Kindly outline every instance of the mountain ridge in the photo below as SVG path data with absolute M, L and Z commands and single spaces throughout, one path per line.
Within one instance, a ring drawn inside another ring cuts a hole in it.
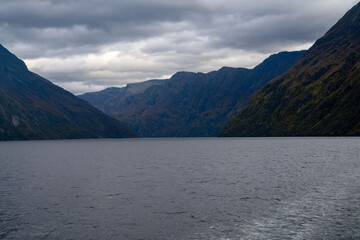
M 360 134 L 360 85 L 358 80 L 360 76 L 360 3 L 358 3 L 341 18 L 324 36 L 319 39 L 287 73 L 271 81 L 255 94 L 245 108 L 232 118 L 219 136 L 351 136 Z
M 226 123 L 247 101 L 253 92 L 263 86 L 266 82 L 288 70 L 300 57 L 305 51 L 283 52 L 272 55 L 256 67 L 252 69 L 223 67 L 218 70 L 207 73 L 197 73 L 181 71 L 174 74 L 171 78 L 147 87 L 143 93 L 126 96 L 126 88 L 118 89 L 118 96 L 110 96 L 106 99 L 102 99 L 102 103 L 96 100 L 100 96 L 104 97 L 101 92 L 93 93 L 78 96 L 83 98 L 106 113 L 124 122 L 140 135 L 147 137 L 200 137 L 217 136 Z M 105 94 L 109 90 L 103 90 Z M 138 83 L 143 84 L 149 81 Z M 265 65 L 270 66 L 268 69 Z

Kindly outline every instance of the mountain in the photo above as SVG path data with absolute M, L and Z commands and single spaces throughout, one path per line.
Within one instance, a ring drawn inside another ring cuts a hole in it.
M 288 72 L 270 82 L 254 95 L 244 109 L 232 119 L 222 131 L 221 136 L 345 136 L 360 135 L 360 3 L 358 3 L 321 38 L 303 56 Z
M 286 71 L 303 55 L 304 51 L 284 52 L 271 56 L 262 63 L 253 69 L 223 67 L 219 70 L 207 73 L 178 72 L 169 79 L 165 80 L 153 80 L 135 84 L 131 84 L 124 88 L 116 89 L 108 89 L 95 93 L 89 93 L 79 96 L 108 114 L 120 120 L 129 126 L 141 136 L 150 137 L 198 137 L 217 136 L 228 121 L 234 115 L 246 104 L 252 93 L 260 88 L 269 81 Z
M 79 96 L 81 98 L 90 103 L 97 108 L 104 112 L 108 109 L 111 104 L 111 100 L 114 98 L 126 98 L 135 95 L 143 93 L 147 89 L 152 86 L 161 85 L 165 82 L 162 80 L 150 80 L 145 82 L 137 83 L 133 83 L 127 84 L 127 86 L 123 88 L 111 87 L 98 92 L 86 93 Z
M 80 138 L 119 137 L 132 137 L 136 136 L 133 132 L 118 121 L 104 114 L 83 100 L 78 98 L 47 80 L 29 71 L 24 62 L 11 53 L 0 44 L 0 140 L 42 139 Z

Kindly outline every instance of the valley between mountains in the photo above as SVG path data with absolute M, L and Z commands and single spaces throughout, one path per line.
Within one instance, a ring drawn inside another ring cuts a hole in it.
M 56 139 L 73 138 L 165 137 L 212 137 L 271 136 L 360 136 L 360 3 L 358 3 L 307 51 L 283 52 L 272 55 L 253 69 L 225 67 L 208 73 L 178 72 L 169 79 L 162 80 L 158 79 L 129 84 L 122 88 L 109 88 L 102 91 L 75 96 L 44 78 L 28 70 L 24 62 L 0 45 L 0 140 Z

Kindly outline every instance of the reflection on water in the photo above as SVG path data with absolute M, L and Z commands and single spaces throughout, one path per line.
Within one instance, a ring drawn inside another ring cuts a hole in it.
M 213 138 L 209 139 L 140 139 L 0 142 L 0 239 L 360 239 L 360 138 L 246 138 L 226 139 Z

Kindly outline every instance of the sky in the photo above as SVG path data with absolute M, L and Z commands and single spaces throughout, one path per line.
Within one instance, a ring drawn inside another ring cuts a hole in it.
M 133 82 L 139 82 L 151 79 L 165 79 L 179 71 L 207 72 L 219 69 L 223 66 L 252 68 L 261 62 L 270 55 L 282 51 L 289 51 L 307 49 L 346 13 L 358 0 L 180 0 L 65 0 L 0 0 L 0 43 L 20 58 L 24 60 L 30 70 L 75 94 L 97 91 L 114 86 L 120 87 Z

